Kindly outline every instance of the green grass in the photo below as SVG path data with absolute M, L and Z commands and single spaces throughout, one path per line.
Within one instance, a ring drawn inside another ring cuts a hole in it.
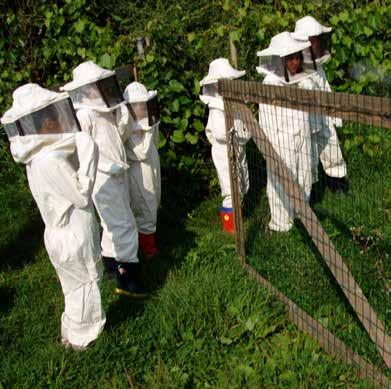
M 106 328 L 93 347 L 82 353 L 62 349 L 59 337 L 63 297 L 42 243 L 42 227 L 34 207 L 15 207 L 11 200 L 3 204 L 11 218 L 7 221 L 14 226 L 12 231 L 19 231 L 16 236 L 4 235 L 1 244 L 2 253 L 9 253 L 4 263 L 0 263 L 0 387 L 145 387 L 266 387 L 291 388 L 336 387 L 370 387 L 364 381 L 360 381 L 352 371 L 320 350 L 314 341 L 300 333 L 288 320 L 283 307 L 254 282 L 248 280 L 238 264 L 232 238 L 221 233 L 217 211 L 219 199 L 205 201 L 191 209 L 163 206 L 160 217 L 159 238 L 162 251 L 159 261 L 144 269 L 144 279 L 152 291 L 151 297 L 143 303 L 135 303 L 113 294 L 114 282 L 104 278 L 102 294 L 107 317 Z M 4 199 L 10 187 L 3 186 Z
M 358 151 L 353 150 L 348 156 L 349 189 L 346 193 L 332 194 L 321 182 L 315 187 L 316 195 L 314 209 L 319 219 L 372 305 L 390 332 L 390 323 L 391 301 L 390 295 L 391 263 L 390 259 L 391 225 L 390 221 L 391 191 L 390 161 L 379 158 L 371 158 Z M 265 188 L 257 193 L 254 188 L 246 201 L 246 252 L 248 261 L 264 276 L 336 335 L 345 341 L 354 350 L 379 367 L 384 366 L 379 353 L 356 317 L 302 225 L 298 221 L 289 233 L 273 233 L 266 228 L 270 218 Z M 259 158 L 252 152 L 250 159 L 253 172 L 252 185 L 261 188 L 266 182 L 261 180 L 258 172 L 262 167 Z

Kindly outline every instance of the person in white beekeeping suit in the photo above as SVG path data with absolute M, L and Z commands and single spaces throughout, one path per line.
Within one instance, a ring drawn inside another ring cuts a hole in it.
M 135 218 L 130 207 L 130 203 L 127 173 L 128 166 L 122 138 L 127 139 L 126 130 L 129 126 L 130 114 L 125 104 L 114 72 L 102 68 L 91 61 L 87 61 L 76 67 L 73 71 L 73 81 L 60 88 L 69 92 L 75 108 L 82 130 L 90 134 L 97 144 L 99 149 L 99 159 L 95 185 L 93 191 L 93 200 L 101 221 L 101 225 L 103 230 L 101 243 L 102 251 L 108 272 L 116 272 L 117 282 L 116 292 L 128 296 L 139 297 L 145 295 L 145 291 L 139 282 L 138 233 Z
M 318 154 L 326 175 L 328 187 L 334 192 L 344 190 L 347 186 L 346 178 L 347 170 L 346 163 L 343 157 L 335 127 L 341 127 L 342 123 L 341 119 L 327 116 L 321 119 L 321 130 L 315 133 L 313 142 L 318 145 Z M 312 77 L 315 82 L 321 91 L 331 92 L 331 88 L 327 80 L 325 72 L 322 66 L 330 57 L 331 32 L 332 28 L 321 25 L 316 19 L 311 16 L 305 16 L 297 21 L 295 25 L 295 30 L 291 35 L 296 39 L 302 41 L 310 41 L 313 54 L 315 57 L 317 67 L 317 71 Z
M 284 162 L 304 193 L 305 199 L 309 200 L 313 178 L 314 165 L 311 137 L 311 123 L 309 113 L 289 108 L 260 103 L 259 108 L 259 118 L 260 126 L 276 151 Z M 294 85 L 299 88 L 310 89 L 316 89 L 315 85 L 311 78 L 316 70 L 315 60 L 306 62 L 302 59 L 309 53 L 310 42 L 301 42 L 293 39 L 289 32 L 283 32 L 273 37 L 268 48 L 257 53 L 260 62 L 257 71 L 265 76 L 263 84 L 283 86 L 288 85 Z M 267 166 L 267 193 L 271 215 L 269 229 L 282 232 L 290 230 L 293 224 L 294 210 L 287 193 L 285 193 L 280 182 L 281 178 L 271 173 Z
M 66 93 L 56 93 L 45 89 L 36 84 L 25 84 L 14 91 L 12 108 L 5 113 L 1 120 L 10 141 L 12 155 L 15 161 L 26 165 L 29 187 L 36 202 L 45 225 L 44 240 L 48 255 L 60 281 L 65 300 L 65 307 L 61 319 L 61 335 L 64 346 L 80 350 L 96 339 L 103 329 L 105 322 L 105 316 L 101 303 L 100 287 L 101 277 L 101 255 L 99 241 L 99 231 L 91 199 L 91 194 L 95 179 L 98 156 L 97 146 L 89 135 L 81 132 L 71 101 Z
M 124 94 L 124 98 L 127 104 L 133 119 L 133 123 L 129 138 L 125 145 L 129 166 L 128 174 L 130 182 L 130 191 L 131 207 L 134 213 L 137 223 L 139 234 L 139 249 L 148 260 L 154 257 L 158 254 L 158 249 L 155 236 L 157 219 L 157 214 L 160 202 L 161 191 L 160 161 L 157 147 L 159 132 L 159 112 L 156 91 L 147 91 L 146 87 L 142 84 L 137 82 L 133 82 L 126 87 Z
M 212 61 L 209 66 L 209 72 L 200 82 L 202 89 L 201 101 L 206 104 L 209 110 L 209 114 L 206 129 L 206 135 L 212 146 L 211 152 L 214 165 L 216 169 L 223 199 L 220 213 L 223 230 L 231 234 L 235 231 L 229 168 L 227 138 L 223 99 L 218 93 L 218 79 L 236 79 L 245 75 L 245 71 L 239 71 L 233 68 L 227 59 L 223 58 L 219 58 Z M 240 169 L 240 189 L 242 197 L 248 192 L 249 186 L 249 178 L 248 169 L 245 151 L 245 146 L 250 136 L 249 132 L 243 128 L 243 124 L 235 119 L 235 126 L 238 142 L 238 158 Z

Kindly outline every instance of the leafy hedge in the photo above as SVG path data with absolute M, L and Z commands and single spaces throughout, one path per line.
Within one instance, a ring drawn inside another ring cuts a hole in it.
M 268 45 L 271 37 L 282 30 L 293 30 L 295 20 L 309 13 L 324 23 L 334 28 L 332 51 L 332 59 L 325 68 L 335 90 L 371 94 L 386 94 L 390 91 L 391 50 L 390 30 L 391 10 L 386 1 L 339 1 L 307 2 L 268 0 L 262 2 L 246 0 L 198 1 L 179 0 L 175 2 L 144 0 L 146 1 L 88 2 L 84 0 L 69 0 L 54 2 L 42 0 L 33 3 L 24 0 L 9 5 L 3 15 L 3 28 L 0 33 L 0 62 L 1 66 L 0 105 L 2 113 L 10 105 L 12 92 L 15 87 L 29 81 L 38 82 L 49 87 L 69 80 L 74 66 L 90 58 L 108 69 L 136 60 L 140 78 L 147 86 L 158 90 L 162 113 L 160 146 L 163 165 L 186 173 L 195 178 L 211 179 L 210 170 L 206 162 L 209 153 L 204 134 L 205 110 L 198 98 L 199 90 L 198 81 L 206 74 L 209 61 L 220 56 L 229 57 L 228 36 L 232 38 L 238 50 L 239 67 L 247 70 L 249 78 L 260 79 L 255 70 L 257 60 L 256 51 Z M 148 36 L 151 41 L 145 60 L 137 57 L 134 38 L 139 35 Z

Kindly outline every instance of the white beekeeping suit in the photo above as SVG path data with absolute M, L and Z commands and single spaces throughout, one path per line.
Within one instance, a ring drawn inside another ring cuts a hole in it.
M 300 186 L 304 193 L 306 200 L 309 200 L 313 178 L 313 154 L 311 138 L 311 122 L 308 112 L 273 105 L 259 104 L 259 122 L 274 149 L 285 163 L 289 170 Z M 287 31 L 273 37 L 268 48 L 257 53 L 260 58 L 260 66 L 256 68 L 259 73 L 267 75 L 263 80 L 264 84 L 284 86 L 285 85 L 293 85 L 299 88 L 314 89 L 314 84 L 310 77 L 315 71 L 314 62 L 304 64 L 303 57 L 310 46 L 310 42 L 299 42 L 293 39 Z M 267 166 L 267 193 L 271 215 L 269 229 L 276 231 L 287 231 L 292 228 L 294 216 L 294 210 L 288 196 L 284 191 L 280 182 L 281 178 L 271 173 Z M 293 60 L 295 69 L 289 68 Z
M 95 179 L 98 157 L 97 147 L 90 136 L 79 131 L 79 126 L 69 96 L 65 93 L 55 93 L 47 90 L 36 84 L 25 84 L 14 91 L 13 98 L 13 106 L 1 119 L 10 141 L 12 154 L 16 162 L 25 163 L 29 185 L 45 225 L 44 241 L 46 249 L 60 281 L 65 300 L 65 306 L 61 321 L 61 333 L 63 345 L 82 349 L 97 338 L 105 325 L 105 316 L 101 303 L 101 297 L 99 288 L 101 279 L 101 257 L 99 241 L 99 230 L 96 221 L 91 199 L 91 194 Z
M 158 250 L 155 237 L 157 218 L 157 214 L 160 202 L 161 188 L 160 161 L 157 146 L 159 134 L 159 114 L 156 91 L 147 91 L 146 87 L 142 84 L 137 82 L 133 82 L 125 88 L 124 97 L 133 119 L 129 138 L 125 144 L 125 148 L 127 155 L 127 160 L 130 167 L 128 171 L 131 206 L 136 219 L 139 233 L 139 248 L 146 258 L 152 258 L 158 254 Z
M 223 58 L 219 58 L 212 61 L 209 66 L 209 72 L 200 82 L 202 89 L 201 101 L 208 106 L 209 112 L 208 121 L 206 127 L 206 134 L 208 139 L 212 146 L 212 157 L 217 173 L 223 199 L 220 212 L 223 230 L 229 233 L 234 233 L 234 219 L 232 205 L 232 197 L 230 179 L 226 128 L 223 98 L 218 94 L 217 85 L 219 79 L 236 79 L 245 75 L 245 71 L 239 71 L 233 68 L 227 59 Z M 243 128 L 243 124 L 239 119 L 235 119 L 235 126 L 238 142 L 238 160 L 240 167 L 240 189 L 242 197 L 246 194 L 249 188 L 249 178 L 248 169 L 245 151 L 245 146 L 250 136 L 249 132 Z
M 125 150 L 121 136 L 126 140 L 130 118 L 130 114 L 123 100 L 114 72 L 101 68 L 90 60 L 76 67 L 73 71 L 73 81 L 65 85 L 61 89 L 68 91 L 75 107 L 82 130 L 92 136 L 99 148 L 99 159 L 95 185 L 93 192 L 93 200 L 101 221 L 103 230 L 101 243 L 102 253 L 108 263 L 111 265 L 114 257 L 119 270 L 108 267 L 108 271 L 116 271 L 117 279 L 117 285 L 116 292 L 125 295 L 141 295 L 144 291 L 137 281 L 139 260 L 137 255 L 138 249 L 138 233 L 135 219 L 130 204 L 127 171 L 128 167 Z
M 341 127 L 342 123 L 341 119 L 328 116 L 322 118 L 321 130 L 314 135 L 314 143 L 318 145 L 319 157 L 325 172 L 329 176 L 328 183 L 331 190 L 340 190 L 344 188 L 345 184 L 344 178 L 347 173 L 346 163 L 343 157 L 335 127 Z M 319 89 L 327 92 L 331 92 L 331 88 L 327 80 L 325 72 L 322 66 L 330 57 L 330 36 L 332 28 L 323 26 L 315 19 L 311 16 L 306 16 L 296 21 L 295 30 L 291 35 L 296 39 L 302 41 L 310 41 L 312 45 L 312 50 L 314 54 L 317 66 L 317 72 L 312 77 Z

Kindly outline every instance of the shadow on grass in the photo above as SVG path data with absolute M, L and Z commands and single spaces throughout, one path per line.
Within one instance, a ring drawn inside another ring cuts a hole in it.
M 0 246 L 0 271 L 4 271 L 10 268 L 14 270 L 22 267 L 31 262 L 34 258 L 40 247 L 43 243 L 44 224 L 38 214 L 33 214 L 29 223 L 16 235 L 3 246 Z
M 3 286 L 5 287 L 0 287 L 0 312 L 3 316 L 4 315 L 8 314 L 11 310 L 14 304 L 15 298 L 15 289 L 11 287 L 9 287 Z

